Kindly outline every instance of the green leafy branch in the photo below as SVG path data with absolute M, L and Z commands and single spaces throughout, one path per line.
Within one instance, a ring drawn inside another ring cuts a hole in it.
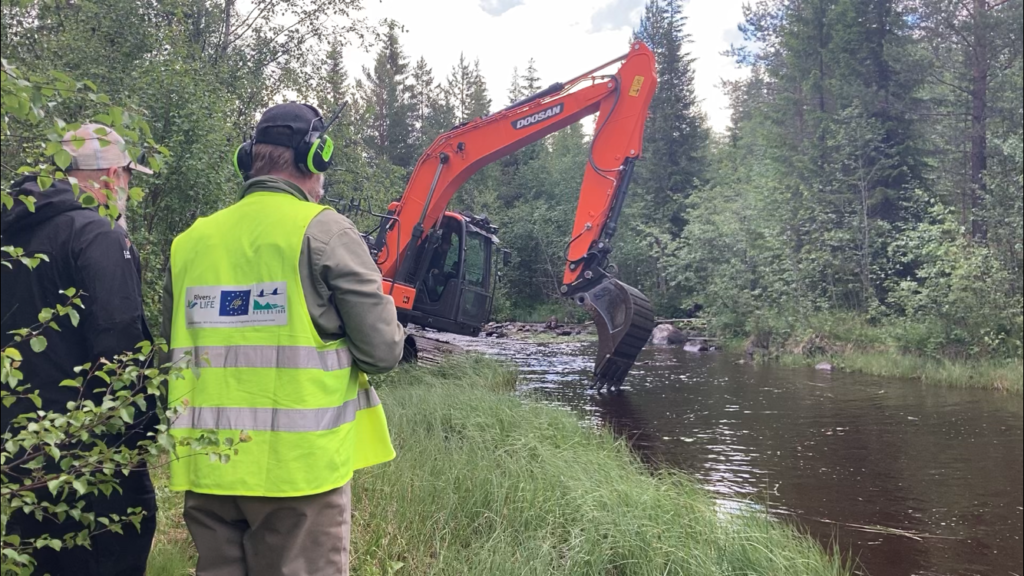
M 0 402 L 6 411 L 19 413 L 0 437 L 0 523 L 1 533 L 0 574 L 28 574 L 33 570 L 33 550 L 88 545 L 92 536 L 106 531 L 121 532 L 128 523 L 137 526 L 145 515 L 141 509 L 131 509 L 122 514 L 100 516 L 87 509 L 88 496 L 111 495 L 121 478 L 147 462 L 154 466 L 171 458 L 179 447 L 188 447 L 194 455 L 210 455 L 212 460 L 226 463 L 250 437 L 243 432 L 236 438 L 220 439 L 215 431 L 200 431 L 192 437 L 174 439 L 168 431 L 186 407 L 159 408 L 169 382 L 190 365 L 155 366 L 155 353 L 167 350 L 163 342 L 141 342 L 134 351 L 74 368 L 76 377 L 59 385 L 78 388 L 77 398 L 63 406 L 48 406 L 24 378 L 23 365 L 47 348 L 49 332 L 78 328 L 83 294 L 68 288 L 63 304 L 41 310 L 36 325 L 12 331 L 13 341 L 0 350 Z M 0 204 L 9 211 L 18 201 L 34 212 L 36 199 L 9 185 L 10 179 L 33 174 L 40 189 L 47 190 L 58 180 L 66 180 L 82 205 L 96 208 L 113 223 L 119 213 L 115 196 L 124 193 L 133 203 L 142 199 L 142 189 L 104 191 L 109 201 L 103 204 L 91 193 L 85 193 L 77 180 L 67 174 L 72 158 L 66 146 L 82 146 L 86 138 L 77 136 L 63 143 L 64 135 L 82 127 L 59 118 L 62 109 L 91 110 L 93 120 L 113 127 L 126 142 L 125 152 L 134 159 L 145 153 L 149 167 L 158 172 L 170 153 L 154 142 L 142 112 L 116 107 L 88 81 L 78 82 L 57 71 L 44 75 L 27 75 L 0 59 L 0 137 L 6 158 L 17 157 L 19 168 L 1 164 L 5 186 L 0 187 Z M 24 539 L 8 533 L 7 526 L 15 514 L 72 526 L 67 536 Z M 0 261 L 8 269 L 20 264 L 32 269 L 47 261 L 45 254 L 30 254 L 15 246 L 3 246 Z M 101 138 L 100 146 L 110 144 Z
M 68 317 L 73 327 L 77 327 L 81 317 L 75 308 L 83 308 L 79 293 L 73 287 L 61 292 L 67 299 L 63 305 L 57 305 L 56 309 L 44 308 L 38 315 L 39 323 L 29 328 L 19 329 L 11 332 L 14 338 L 11 344 L 0 349 L 2 360 L 0 367 L 0 395 L 0 402 L 7 409 L 19 398 L 25 398 L 33 401 L 37 408 L 41 407 L 41 401 L 36 393 L 31 392 L 29 385 L 19 385 L 23 379 L 23 374 L 19 369 L 24 359 L 21 352 L 16 345 L 27 341 L 32 351 L 38 353 L 44 351 L 48 343 L 43 333 L 48 330 L 61 330 L 56 321 L 63 317 Z M 34 258 L 23 258 L 29 268 L 33 268 L 38 262 L 33 263 Z
M 101 204 L 90 194 L 82 194 L 77 181 L 66 174 L 73 158 L 65 146 L 69 144 L 80 149 L 87 139 L 79 135 L 72 136 L 68 142 L 63 141 L 65 134 L 78 130 L 83 124 L 67 122 L 57 115 L 65 101 L 74 101 L 92 111 L 92 120 L 112 127 L 125 141 L 125 152 L 132 158 L 145 158 L 146 164 L 155 172 L 159 172 L 170 155 L 169 150 L 154 141 L 143 111 L 135 111 L 111 105 L 108 97 L 97 92 L 97 87 L 90 81 L 75 81 L 62 72 L 53 71 L 45 75 L 26 75 L 5 60 L 0 60 L 0 135 L 5 151 L 16 150 L 23 163 L 16 170 L 6 164 L 1 167 L 5 180 L 33 173 L 41 190 L 47 190 L 58 180 L 68 180 L 76 196 L 89 208 Z M 17 195 L 5 187 L 0 194 L 0 202 L 9 211 L 16 200 L 25 203 L 31 212 L 34 208 L 34 198 L 26 195 Z M 105 191 L 111 201 L 118 194 L 122 194 L 135 204 L 143 198 L 143 189 L 135 187 L 127 190 Z M 100 213 L 113 221 L 120 215 L 117 203 L 109 201 L 98 207 Z M 101 148 L 112 144 L 101 137 L 98 141 Z
M 4 506 L 0 523 L 5 526 L 15 512 L 59 524 L 73 522 L 82 527 L 58 539 L 45 535 L 30 540 L 4 536 L 3 575 L 32 565 L 32 551 L 47 546 L 57 549 L 88 544 L 91 537 L 106 531 L 121 532 L 128 523 L 137 527 L 146 514 L 137 508 L 122 515 L 99 516 L 85 509 L 85 497 L 119 491 L 118 480 L 148 461 L 151 468 L 165 465 L 179 447 L 187 447 L 194 456 L 208 456 L 212 461 L 227 463 L 251 437 L 242 430 L 237 437 L 220 438 L 216 431 L 205 430 L 188 437 L 174 438 L 168 431 L 188 406 L 180 405 L 160 409 L 159 400 L 165 397 L 169 381 L 193 366 L 190 357 L 179 363 L 155 366 L 156 355 L 168 351 L 165 342 L 140 342 L 135 351 L 75 368 L 76 378 L 63 381 L 60 385 L 79 389 L 78 397 L 59 412 L 43 407 L 37 394 L 21 383 L 18 367 L 24 360 L 13 345 L 4 349 L 4 388 L 0 389 L 4 406 L 9 409 L 18 398 L 32 401 L 38 410 L 20 414 L 3 433 L 0 454 L 0 502 Z M 44 330 L 55 328 L 54 318 L 66 314 L 77 325 L 74 297 L 67 306 L 41 313 L 39 326 L 17 331 L 18 342 L 28 342 L 35 353 L 45 350 Z

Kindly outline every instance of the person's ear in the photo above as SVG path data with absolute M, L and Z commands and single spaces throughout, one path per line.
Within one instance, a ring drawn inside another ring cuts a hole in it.
M 107 169 L 105 174 L 105 178 L 102 187 L 114 190 L 117 185 L 117 179 L 119 168 L 112 167 Z

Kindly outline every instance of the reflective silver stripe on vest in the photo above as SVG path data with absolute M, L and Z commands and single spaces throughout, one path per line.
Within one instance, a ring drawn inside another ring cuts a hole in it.
M 326 371 L 332 371 L 350 368 L 352 364 L 351 356 L 347 348 L 320 351 L 314 347 L 261 345 L 236 345 L 232 346 L 199 346 L 188 348 L 172 348 L 172 361 L 177 362 L 184 358 L 186 352 L 191 351 L 193 364 L 200 369 L 208 367 L 213 368 L 269 368 L 292 369 L 320 369 Z M 202 358 L 206 354 L 209 364 Z
M 176 429 L 198 429 L 234 430 L 284 432 L 314 432 L 332 430 L 354 421 L 358 410 L 376 407 L 381 403 L 375 391 L 370 388 L 359 390 L 356 398 L 334 407 L 309 409 L 255 408 L 227 407 L 188 407 L 183 415 L 176 419 L 170 426 Z

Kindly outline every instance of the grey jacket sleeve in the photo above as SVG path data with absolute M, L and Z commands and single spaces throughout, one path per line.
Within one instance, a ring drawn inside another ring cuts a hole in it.
M 314 220 L 316 233 L 310 235 L 314 273 L 319 290 L 323 290 L 330 294 L 334 308 L 340 316 L 353 360 L 360 369 L 369 374 L 380 374 L 395 368 L 401 359 L 404 346 L 405 330 L 398 321 L 394 301 L 382 291 L 382 277 L 363 240 L 352 223 L 342 215 L 332 212 L 324 212 Z M 325 225 L 330 231 L 323 234 Z

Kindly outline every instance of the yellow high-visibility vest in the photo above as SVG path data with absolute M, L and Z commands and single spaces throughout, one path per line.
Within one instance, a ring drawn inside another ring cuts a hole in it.
M 185 414 L 172 423 L 170 432 L 177 439 L 211 428 L 222 436 L 238 438 L 243 429 L 251 438 L 227 464 L 213 463 L 209 457 L 180 447 L 170 466 L 170 489 L 225 495 L 291 497 L 321 493 L 347 484 L 354 470 L 391 460 L 395 456 L 381 404 L 365 375 L 354 366 L 344 339 L 326 343 L 318 336 L 306 307 L 299 272 L 300 253 L 306 227 L 325 208 L 283 193 L 259 192 L 249 194 L 234 205 L 199 220 L 172 242 L 171 271 L 174 298 L 170 348 L 175 362 L 191 355 L 198 370 L 198 378 L 189 370 L 169 384 L 169 405 L 185 404 Z

